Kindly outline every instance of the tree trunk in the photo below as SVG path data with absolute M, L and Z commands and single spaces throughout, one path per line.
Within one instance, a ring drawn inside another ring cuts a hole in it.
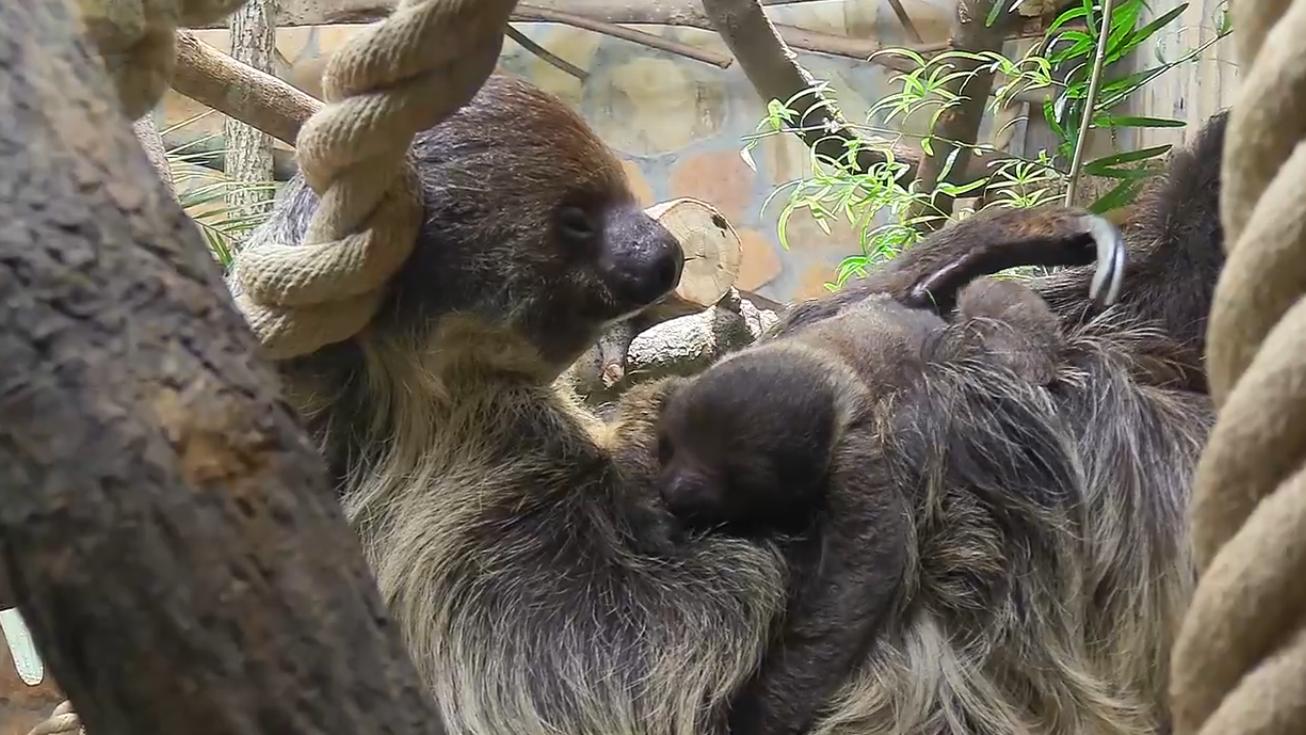
M 230 188 L 225 196 L 230 217 L 250 217 L 266 213 L 272 207 L 274 191 L 265 187 L 273 181 L 272 137 L 266 133 L 228 116 L 223 127 L 226 149 L 226 173 Z M 269 73 L 273 67 L 276 39 L 276 0 L 248 0 L 243 7 L 236 10 L 230 18 L 231 57 L 259 71 Z M 241 89 L 233 89 L 234 94 L 244 95 L 249 93 Z
M 948 158 L 956 152 L 947 180 L 953 183 L 966 183 L 982 176 L 984 172 L 971 172 L 972 146 L 976 143 L 988 98 L 993 88 L 993 72 L 981 71 L 947 84 L 949 90 L 960 97 L 961 102 L 940 114 L 933 131 L 933 155 L 922 157 L 917 173 L 918 191 L 929 192 L 936 188 Z M 951 35 L 953 49 L 973 53 L 988 51 L 1001 52 L 1006 38 L 1022 20 L 1017 12 L 1006 10 L 1001 11 L 991 26 L 986 26 L 986 19 L 994 3 L 1005 0 L 958 0 Z M 909 216 L 939 215 L 940 219 L 924 222 L 920 228 L 924 230 L 936 230 L 953 211 L 954 198 L 940 193 L 931 206 L 917 206 Z M 955 66 L 949 72 L 972 72 L 984 62 L 955 58 L 948 61 Z
M 126 120 L 110 98 L 112 87 L 100 64 L 79 37 L 71 0 L 0 3 L 0 206 L 0 486 L 0 559 L 46 663 L 91 732 L 101 735 L 168 733 L 211 735 L 294 733 L 409 735 L 442 731 L 433 706 L 384 607 L 317 456 L 276 386 L 199 235 L 158 180 Z

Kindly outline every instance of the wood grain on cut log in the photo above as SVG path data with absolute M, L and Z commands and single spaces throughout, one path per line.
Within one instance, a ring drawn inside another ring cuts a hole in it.
M 375 588 L 314 448 L 277 392 L 273 371 L 254 357 L 257 346 L 221 283 L 219 271 L 192 224 L 162 186 L 111 96 L 110 82 L 79 36 L 71 0 L 0 3 L 0 270 L 0 556 L 46 663 L 91 732 L 207 735 L 440 733 L 438 715 Z
M 644 312 L 646 321 L 654 322 L 701 311 L 717 303 L 737 281 L 742 261 L 742 245 L 738 234 L 720 211 L 708 203 L 696 199 L 682 198 L 650 206 L 646 212 L 670 231 L 680 243 L 684 256 L 684 265 L 678 285 L 672 292 Z
M 711 205 L 696 199 L 682 198 L 651 206 L 645 211 L 670 231 L 678 240 L 684 253 L 684 265 L 677 287 L 664 298 L 639 314 L 612 326 L 569 370 L 578 392 L 583 395 L 612 388 L 623 380 L 626 372 L 626 352 L 637 335 L 662 322 L 703 311 L 716 304 L 732 289 L 738 277 L 742 259 L 742 245 L 739 236 L 721 212 Z

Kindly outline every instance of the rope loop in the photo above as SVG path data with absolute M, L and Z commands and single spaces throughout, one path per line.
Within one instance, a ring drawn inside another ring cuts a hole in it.
M 366 326 L 380 305 L 385 285 L 412 252 L 423 217 L 419 183 L 406 155 L 414 137 L 470 101 L 494 69 L 514 0 L 404 0 L 389 18 L 359 33 L 329 61 L 324 76 L 325 105 L 304 124 L 297 141 L 297 158 L 306 181 L 321 198 L 302 243 L 254 242 L 237 253 L 229 281 L 237 303 L 271 359 L 299 356 L 353 336 Z M 175 66 L 175 32 L 179 24 L 191 26 L 217 21 L 243 4 L 246 0 L 79 0 L 82 20 L 105 61 L 125 113 L 135 120 L 154 106 L 166 90 Z
M 39 723 L 29 731 L 27 735 L 84 735 L 84 731 L 79 717 L 73 709 L 70 701 L 65 700 L 55 707 L 49 718 Z
M 219 20 L 243 5 L 246 0 L 78 0 L 81 21 L 104 61 L 115 86 L 123 111 L 132 120 L 138 119 L 156 105 L 168 88 L 175 65 L 175 35 L 178 25 L 203 25 Z
M 326 105 L 305 123 L 296 142 L 297 158 L 306 181 L 321 197 L 302 244 L 267 241 L 251 242 L 236 255 L 232 281 L 237 302 L 269 355 L 276 360 L 302 355 L 359 333 L 379 308 L 385 285 L 410 254 L 418 236 L 423 215 L 419 184 L 406 154 L 414 136 L 438 123 L 472 98 L 495 68 L 513 0 L 408 0 L 381 23 L 358 34 L 332 57 L 323 76 Z

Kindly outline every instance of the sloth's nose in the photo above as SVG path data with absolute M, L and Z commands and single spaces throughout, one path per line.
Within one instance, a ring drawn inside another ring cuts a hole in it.
M 601 261 L 601 272 L 608 286 L 617 298 L 634 306 L 644 306 L 652 303 L 677 286 L 683 266 L 683 253 L 679 244 L 666 228 L 641 211 L 635 210 L 615 217 L 609 224 L 609 251 Z

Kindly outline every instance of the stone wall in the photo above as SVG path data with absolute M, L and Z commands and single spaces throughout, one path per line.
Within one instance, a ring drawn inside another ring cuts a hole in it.
M 805 175 L 808 151 L 792 136 L 768 136 L 752 154 L 758 171 L 751 170 L 740 155 L 744 140 L 765 116 L 765 106 L 736 64 L 726 69 L 588 31 L 552 24 L 522 24 L 518 28 L 554 53 L 589 73 L 583 84 L 507 40 L 500 68 L 529 80 L 572 104 L 622 157 L 635 189 L 644 202 L 689 195 L 709 200 L 724 211 L 743 236 L 745 253 L 741 285 L 780 301 L 821 293 L 840 259 L 858 250 L 858 234 L 849 227 L 835 225 L 829 236 L 803 212 L 789 219 L 787 251 L 781 246 L 776 224 L 784 203 L 783 194 L 763 209 L 763 203 L 776 187 Z M 895 44 L 909 42 L 887 3 L 874 0 L 834 0 L 777 7 L 769 11 L 774 20 L 816 31 Z M 325 61 L 357 28 L 348 26 L 281 29 L 278 38 L 280 57 L 276 74 L 315 95 Z M 802 60 L 817 78 L 830 81 L 848 118 L 860 121 L 871 103 L 889 90 L 890 72 L 879 66 L 847 58 L 803 53 Z M 944 39 L 952 6 L 948 0 L 907 0 L 906 6 L 926 41 Z M 716 34 L 694 28 L 641 29 L 687 44 L 729 54 Z M 158 112 L 160 128 L 190 118 L 206 108 L 172 93 Z M 221 134 L 221 117 L 214 114 L 180 132 Z M 225 31 L 206 31 L 203 40 L 225 50 L 228 43 Z

